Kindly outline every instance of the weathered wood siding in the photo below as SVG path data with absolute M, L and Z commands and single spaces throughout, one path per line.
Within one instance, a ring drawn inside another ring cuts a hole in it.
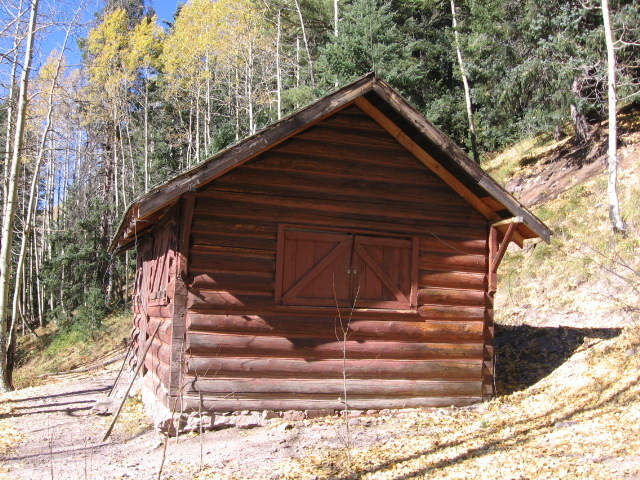
M 141 362 L 143 350 L 158 327 L 157 333 L 145 358 L 142 372 L 145 384 L 167 406 L 170 381 L 172 316 L 175 285 L 176 223 L 171 212 L 151 234 L 141 239 L 138 249 L 136 277 L 134 292 L 133 310 L 134 314 L 133 327 L 131 334 L 135 355 L 135 362 Z
M 490 381 L 491 310 L 486 298 L 487 221 L 357 107 L 350 107 L 230 172 L 195 193 L 187 282 L 186 345 L 183 369 L 187 394 L 183 409 L 198 408 L 197 389 L 204 393 L 204 408 L 213 410 L 342 408 L 342 345 L 336 337 L 337 307 L 289 305 L 276 297 L 283 273 L 277 274 L 278 234 L 284 224 L 312 232 L 319 231 L 407 239 L 415 245 L 413 299 L 397 295 L 413 305 L 395 310 L 373 308 L 376 299 L 367 286 L 368 308 L 358 308 L 357 294 L 351 293 L 357 309 L 340 308 L 343 323 L 351 316 L 346 350 L 347 388 L 350 407 L 363 409 L 465 404 L 480 400 Z M 307 286 L 307 296 L 318 296 L 318 286 Z M 362 258 L 373 256 L 376 247 L 368 247 Z

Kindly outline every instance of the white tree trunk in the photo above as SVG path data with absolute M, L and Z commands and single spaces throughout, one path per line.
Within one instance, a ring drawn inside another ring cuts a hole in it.
M 48 104 L 44 127 L 41 137 L 35 165 L 33 169 L 33 174 L 29 191 L 28 203 L 25 218 L 20 250 L 16 270 L 14 285 L 14 293 L 12 307 L 12 314 L 11 331 L 7 338 L 10 343 L 14 342 L 14 333 L 17 325 L 18 317 L 19 295 L 22 285 L 24 269 L 25 259 L 29 242 L 35 209 L 38 199 L 38 184 L 40 176 L 40 170 L 44 159 L 48 136 L 51 130 L 51 126 L 54 106 L 54 95 L 55 89 L 62 63 L 71 27 L 68 28 L 66 34 L 56 65 L 53 77 L 47 93 L 48 99 Z
M 455 0 L 451 0 L 452 17 L 452 21 L 455 40 L 457 56 L 461 73 L 464 88 L 466 105 L 468 118 L 472 153 L 474 161 L 479 164 L 480 162 L 477 145 L 473 108 L 470 89 L 467 75 L 463 60 L 460 44 L 459 32 L 457 22 L 457 18 Z
M 315 88 L 315 79 L 313 61 L 310 51 L 303 17 L 300 5 L 299 0 L 294 0 L 300 22 L 302 35 L 309 67 L 309 72 L 311 84 L 312 87 Z
M 24 55 L 23 69 L 21 74 L 19 95 L 17 101 L 17 109 L 10 175 L 8 180 L 5 216 L 2 225 L 2 237 L 0 249 L 0 391 L 7 391 L 12 389 L 11 374 L 7 367 L 7 346 L 8 309 L 11 269 L 11 255 L 13 240 L 13 229 L 15 216 L 22 148 L 28 90 L 28 85 L 39 0 L 31 0 L 31 8 L 26 47 Z
M 277 118 L 280 119 L 282 118 L 282 101 L 281 97 L 282 87 L 282 78 L 280 60 L 281 29 L 281 11 L 279 8 L 277 15 L 277 27 L 276 50 L 276 70 L 277 92 Z
M 610 16 L 608 0 L 602 0 L 602 10 L 607 50 L 608 90 L 608 110 L 609 124 L 608 147 L 608 163 L 609 177 L 608 181 L 609 213 L 610 219 L 614 232 L 622 232 L 626 231 L 626 226 L 621 216 L 617 188 L 617 170 L 618 166 L 617 151 L 617 114 L 616 69 L 616 59 L 610 21 Z

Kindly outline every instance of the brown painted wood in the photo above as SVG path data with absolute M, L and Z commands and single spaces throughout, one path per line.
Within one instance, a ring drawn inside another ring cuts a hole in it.
M 204 397 L 203 406 L 205 410 L 217 412 L 229 412 L 245 410 L 273 410 L 277 411 L 292 410 L 308 410 L 329 409 L 340 410 L 344 409 L 344 403 L 334 395 L 329 397 L 325 396 L 306 396 L 302 398 L 296 398 L 289 395 L 285 395 L 278 397 L 256 396 L 244 396 L 227 394 L 218 396 L 208 395 Z M 374 410 L 424 407 L 429 408 L 455 406 L 465 406 L 482 401 L 482 396 L 460 397 L 430 397 L 378 398 L 350 396 L 348 401 L 350 409 L 363 410 Z M 184 404 L 184 412 L 197 411 L 200 404 L 198 396 L 186 396 Z
M 185 318 L 187 310 L 188 295 L 186 282 L 187 278 L 191 227 L 195 205 L 195 192 L 189 191 L 183 197 L 176 212 L 177 218 L 175 233 L 178 239 L 176 247 L 175 277 L 176 277 L 173 296 L 174 300 L 172 320 L 172 332 L 169 395 L 172 400 L 179 396 L 182 383 L 182 368 L 185 333 Z
M 483 255 L 476 255 L 462 254 L 457 252 L 454 254 L 450 254 L 423 252 L 420 256 L 419 265 L 421 269 L 451 271 L 478 272 L 482 272 L 486 271 L 487 258 Z
M 191 331 L 262 335 L 286 336 L 286 338 L 320 338 L 335 339 L 336 331 L 336 321 L 330 315 L 320 316 L 289 315 L 274 312 L 270 314 L 256 315 L 238 315 L 189 313 L 187 319 L 187 328 Z M 376 319 L 372 318 L 352 318 L 349 327 L 349 335 L 351 340 L 370 339 L 400 340 L 410 338 L 416 341 L 428 341 L 435 338 L 465 341 L 480 341 L 483 337 L 483 317 L 478 321 L 461 322 L 457 321 L 408 321 Z
M 284 189 L 294 194 L 304 193 L 308 196 L 335 195 L 349 195 L 368 199 L 372 203 L 382 203 L 381 200 L 412 201 L 422 203 L 426 201 L 444 205 L 466 205 L 462 199 L 437 177 L 423 174 L 420 183 L 410 184 L 405 181 L 394 177 L 377 180 L 367 177 L 354 178 L 350 176 L 339 176 L 336 171 L 325 168 L 321 171 L 313 170 L 310 165 L 308 171 L 302 168 L 292 171 L 277 168 L 282 162 L 270 162 L 262 160 L 240 167 L 232 173 L 217 180 L 214 187 L 220 190 L 246 192 L 251 191 L 268 195 L 278 193 L 282 193 Z M 403 189 L 398 189 L 398 185 L 402 185 Z
M 190 391 L 201 391 L 207 394 L 222 394 L 230 392 L 237 394 L 259 394 L 324 395 L 333 395 L 338 396 L 345 393 L 342 379 L 324 379 L 320 380 L 312 379 L 280 379 L 258 378 L 242 379 L 210 378 L 206 377 L 195 379 L 189 383 Z M 373 395 L 385 397 L 413 397 L 422 395 L 431 397 L 476 396 L 483 395 L 478 380 L 472 381 L 456 380 L 452 381 L 418 380 L 384 380 L 356 379 L 348 378 L 346 387 L 350 395 Z
M 418 307 L 419 315 L 424 318 L 435 319 L 443 319 L 465 321 L 483 321 L 485 318 L 485 308 L 481 307 L 464 307 L 450 306 L 428 305 Z
M 425 288 L 418 291 L 418 303 L 422 305 L 428 304 L 433 305 L 462 306 L 485 307 L 485 294 L 483 290 L 464 290 L 437 288 Z
M 399 142 L 428 167 L 446 183 L 450 186 L 463 198 L 487 219 L 493 220 L 498 218 L 497 214 L 492 210 L 483 202 L 461 182 L 447 170 L 431 155 L 418 145 L 401 130 L 398 126 L 379 110 L 363 97 L 356 99 L 357 105 L 369 114 Z
M 297 357 L 307 359 L 342 358 L 342 344 L 335 339 L 290 339 L 279 337 L 267 337 L 248 335 L 215 334 L 190 332 L 187 336 L 187 353 L 194 354 L 252 356 L 261 355 L 267 357 Z M 409 341 L 401 342 L 368 340 L 366 341 L 346 341 L 346 348 L 350 358 L 371 359 L 447 359 L 483 358 L 483 343 L 421 343 Z
M 242 223 L 253 221 L 258 217 L 263 222 L 271 222 L 274 226 L 285 219 L 287 223 L 304 224 L 319 228 L 334 228 L 357 229 L 384 234 L 431 235 L 429 234 L 446 235 L 452 238 L 477 238 L 479 229 L 486 231 L 486 225 L 457 225 L 445 215 L 434 219 L 412 220 L 384 218 L 375 215 L 371 212 L 365 215 L 332 215 L 328 212 L 310 212 L 304 209 L 283 208 L 277 209 L 255 203 L 251 205 L 236 205 L 243 208 L 232 208 L 228 205 L 223 203 L 211 203 L 208 207 L 198 211 L 199 223 L 204 224 L 210 221 L 216 222 L 221 220 L 226 222 L 235 221 Z
M 194 311 L 215 311 L 226 308 L 231 309 L 243 309 L 246 307 L 250 309 L 260 309 L 266 307 L 272 307 L 274 304 L 274 296 L 269 292 L 245 291 L 224 291 L 196 289 L 188 288 L 187 308 Z
M 235 291 L 243 289 L 250 291 L 269 293 L 274 291 L 274 278 L 272 272 L 252 272 L 248 273 L 244 272 L 239 273 L 226 271 L 211 271 L 210 273 L 200 274 L 190 277 L 188 283 L 189 287 L 196 289 L 226 291 Z
M 419 283 L 421 288 L 443 287 L 447 288 L 466 289 L 474 289 L 481 290 L 484 288 L 485 274 L 475 273 L 421 270 L 419 274 Z
M 290 378 L 307 379 L 342 378 L 343 368 L 343 360 L 319 360 L 311 361 L 296 359 L 262 358 L 258 357 L 248 358 L 208 357 L 190 356 L 186 362 L 187 372 L 190 376 L 240 378 L 248 377 L 273 378 Z M 346 370 L 350 379 L 429 379 L 433 380 L 458 379 L 475 379 L 476 381 L 482 377 L 485 362 L 464 360 L 452 361 L 424 361 L 396 360 L 376 361 L 347 359 Z
M 406 223 L 429 220 L 436 222 L 444 222 L 468 226 L 485 227 L 485 221 L 479 216 L 462 207 L 455 208 L 442 207 L 440 212 L 437 205 L 425 205 L 409 210 L 399 210 L 396 205 L 377 204 L 373 207 L 358 201 L 337 201 L 330 199 L 305 199 L 276 196 L 257 195 L 248 193 L 227 192 L 216 190 L 209 190 L 201 195 L 202 201 L 210 200 L 209 205 L 216 206 L 215 213 L 219 208 L 227 209 L 231 208 L 240 210 L 244 208 L 255 212 L 255 208 L 279 208 L 297 211 L 319 212 L 329 215 L 346 215 L 356 218 L 365 218 L 371 215 L 373 209 L 377 217 L 384 217 L 397 221 L 401 219 Z
M 204 252 L 200 251 L 190 253 L 190 264 L 189 269 L 191 275 L 205 274 L 213 270 L 233 272 L 262 272 L 269 273 L 275 271 L 275 254 L 251 254 L 227 252 Z

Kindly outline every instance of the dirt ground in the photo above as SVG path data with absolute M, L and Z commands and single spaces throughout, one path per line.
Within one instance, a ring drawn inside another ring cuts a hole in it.
M 454 434 L 453 466 L 458 458 L 473 462 L 474 453 L 460 457 L 459 447 L 470 437 L 476 449 L 478 438 L 509 457 L 518 449 L 509 439 L 495 439 L 511 429 L 522 428 L 527 450 L 522 454 L 525 459 L 539 451 L 539 441 L 566 443 L 564 435 L 576 425 L 586 425 L 593 420 L 570 414 L 558 414 L 556 392 L 576 381 L 576 371 L 586 363 L 578 358 L 589 353 L 591 345 L 615 342 L 622 328 L 577 328 L 521 325 L 497 327 L 497 343 L 508 336 L 512 347 L 503 346 L 499 390 L 508 396 L 472 407 L 354 413 L 350 418 L 350 449 L 364 466 L 369 458 L 416 447 L 421 455 L 410 454 L 399 457 L 429 460 L 428 449 L 447 449 L 447 436 Z M 105 397 L 113 384 L 119 362 L 97 372 L 55 377 L 51 384 L 19 390 L 0 397 L 0 426 L 14 430 L 13 444 L 4 453 L 0 447 L 0 477 L 12 480 L 115 479 L 157 479 L 164 452 L 164 438 L 152 429 L 140 402 L 135 399 L 127 403 L 112 435 L 105 443 L 101 441 L 112 417 L 98 415 L 91 410 L 97 400 Z M 337 415 L 312 420 L 294 421 L 273 418 L 266 426 L 249 429 L 231 428 L 207 432 L 203 435 L 187 434 L 168 441 L 161 479 L 268 479 L 361 478 L 332 474 L 343 460 L 332 452 L 346 451 L 344 423 Z M 630 465 L 630 474 L 616 463 L 610 465 L 597 458 L 585 475 L 564 478 L 640 478 L 640 452 L 628 442 L 629 450 L 601 456 L 606 459 L 621 458 Z M 395 461 L 384 467 L 384 476 L 366 476 L 362 478 L 458 478 L 457 474 L 440 477 L 441 469 L 433 470 L 442 460 L 409 476 L 391 474 L 389 465 L 396 469 Z M 623 423 L 632 430 L 621 433 L 616 425 L 620 418 L 612 417 L 611 424 L 597 429 L 608 436 L 621 434 L 630 441 L 640 433 L 631 420 Z M 516 418 L 525 410 L 535 418 L 547 418 L 542 424 Z M 589 462 L 590 447 L 579 451 L 580 463 Z M 587 429 L 583 442 L 602 442 Z M 522 371 L 523 359 L 541 368 Z M 523 401 L 552 410 L 537 413 Z M 550 459 L 556 459 L 557 451 L 545 443 Z M 637 406 L 638 396 L 633 394 L 629 405 Z M 482 469 L 474 469 L 474 474 L 463 478 L 477 478 Z M 514 478 L 552 478 L 534 475 Z M 492 447 L 481 448 L 482 453 L 493 451 Z M 317 476 L 326 467 L 330 473 Z M 479 424 L 483 437 L 477 437 Z M 201 452 L 204 470 L 200 470 Z
M 95 373 L 63 377 L 51 384 L 19 390 L 5 396 L 3 400 L 11 425 L 22 437 L 9 452 L 0 456 L 0 478 L 33 480 L 56 479 L 140 479 L 157 478 L 163 455 L 164 438 L 151 428 L 138 402 L 129 402 L 111 437 L 105 442 L 101 441 L 112 416 L 98 416 L 92 409 L 97 399 L 104 398 L 113 384 L 117 371 L 115 366 Z M 299 421 L 271 420 L 267 426 L 244 430 L 235 428 L 206 432 L 202 437 L 192 434 L 171 438 L 167 446 L 162 478 L 189 479 L 199 469 L 201 447 L 203 454 L 203 462 L 209 469 L 229 477 L 254 478 L 258 476 L 278 478 L 277 466 L 290 457 L 301 456 L 309 449 L 318 447 L 339 448 L 344 445 L 344 425 L 338 417 Z M 383 442 L 404 433 L 402 429 L 390 422 L 375 422 L 354 416 L 350 421 L 352 446 Z M 398 411 L 394 415 L 400 417 L 411 412 Z

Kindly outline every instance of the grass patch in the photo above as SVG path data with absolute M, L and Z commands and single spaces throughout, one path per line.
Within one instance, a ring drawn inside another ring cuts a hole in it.
M 29 334 L 19 338 L 18 351 L 21 355 L 17 360 L 17 367 L 14 372 L 14 387 L 21 388 L 42 384 L 47 380 L 44 374 L 65 371 L 85 365 L 104 356 L 122 346 L 129 333 L 131 320 L 129 313 L 121 313 L 108 316 L 102 323 L 100 328 L 89 330 L 85 328 L 79 328 L 60 329 L 54 325 L 37 329 L 38 339 Z

